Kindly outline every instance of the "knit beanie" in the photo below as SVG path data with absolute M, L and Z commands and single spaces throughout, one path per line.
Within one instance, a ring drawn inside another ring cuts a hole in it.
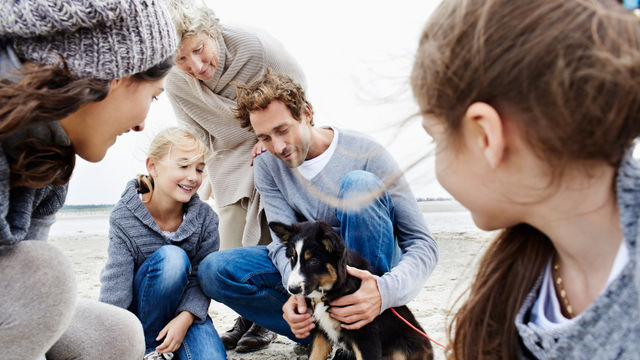
M 177 47 L 176 31 L 169 14 L 160 0 L 0 0 L 0 41 L 10 45 L 21 60 L 41 64 L 61 64 L 62 57 L 71 72 L 78 77 L 111 80 L 143 72 L 174 55 Z

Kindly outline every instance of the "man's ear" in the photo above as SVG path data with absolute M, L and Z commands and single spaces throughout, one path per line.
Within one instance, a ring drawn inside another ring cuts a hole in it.
M 287 246 L 290 238 L 293 233 L 293 227 L 279 222 L 271 222 L 270 221 L 269 226 L 280 239 L 283 245 Z
M 313 121 L 313 114 L 311 108 L 309 104 L 305 103 L 304 110 L 304 115 L 306 120 L 308 120 L 308 122 L 310 125 Z
M 472 140 L 471 146 L 478 146 L 483 155 L 491 168 L 495 168 L 502 162 L 505 152 L 505 145 L 503 119 L 494 107 L 486 103 L 481 102 L 477 102 L 472 104 L 468 107 L 463 120 L 468 124 L 471 131 Z

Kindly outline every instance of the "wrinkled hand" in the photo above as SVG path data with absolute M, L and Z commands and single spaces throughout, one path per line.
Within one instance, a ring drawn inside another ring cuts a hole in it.
M 351 330 L 359 329 L 374 320 L 380 313 L 382 302 L 381 296 L 377 284 L 377 277 L 368 271 L 347 266 L 347 272 L 351 275 L 356 277 L 362 280 L 360 287 L 357 291 L 352 294 L 341 297 L 331 302 L 329 311 L 332 317 L 341 322 L 343 328 Z
M 187 311 L 183 311 L 169 322 L 159 333 L 156 339 L 158 342 L 163 338 L 165 339 L 160 345 L 155 348 L 158 353 L 163 353 L 174 352 L 179 349 L 183 341 L 187 331 L 193 322 L 195 316 Z
M 266 148 L 261 141 L 258 141 L 254 146 L 252 150 L 252 154 L 251 161 L 250 165 L 253 166 L 253 161 L 255 158 L 257 156 L 268 150 Z
M 307 313 L 307 305 L 304 297 L 295 296 L 291 296 L 283 306 L 282 308 L 283 312 L 283 317 L 290 327 L 294 335 L 298 338 L 303 339 L 309 336 L 311 331 L 315 326 L 314 320 L 311 314 Z

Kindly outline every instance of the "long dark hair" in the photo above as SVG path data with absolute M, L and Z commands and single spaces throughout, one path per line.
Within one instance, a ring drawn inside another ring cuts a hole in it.
M 459 146 L 461 123 L 466 109 L 475 102 L 486 102 L 501 112 L 518 114 L 511 118 L 533 150 L 556 170 L 554 180 L 562 176 L 562 170 L 573 164 L 606 163 L 616 167 L 640 132 L 640 20 L 614 0 L 468 0 L 456 1 L 444 0 L 431 17 L 422 35 L 411 77 L 412 88 L 423 115 L 440 120 L 448 131 L 447 146 Z M 516 359 L 519 349 L 519 339 L 514 323 L 517 312 L 554 250 L 549 238 L 532 226 L 521 224 L 504 230 L 493 242 L 484 254 L 466 300 L 455 314 L 449 329 L 450 345 L 449 359 Z
M 41 66 L 35 65 L 28 65 L 23 72 L 20 81 L 13 83 L 0 79 L 0 141 L 22 129 L 41 123 L 60 120 L 73 113 L 85 104 L 103 100 L 109 92 L 109 81 L 88 78 L 79 78 L 73 75 L 63 63 L 62 66 L 54 65 Z M 21 186 L 39 188 L 49 184 L 58 185 L 66 184 L 69 180 L 75 164 L 75 152 L 71 146 L 64 146 L 33 137 L 28 137 L 13 149 L 9 161 L 11 165 L 10 178 L 11 187 Z M 173 66 L 173 59 L 169 58 L 144 72 L 132 75 L 131 78 L 137 81 L 152 81 L 162 79 Z

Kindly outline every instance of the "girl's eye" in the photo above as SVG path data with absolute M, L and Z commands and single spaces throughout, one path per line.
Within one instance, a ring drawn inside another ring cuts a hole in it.
M 204 170 L 202 169 L 197 169 L 195 170 L 199 173 L 203 173 Z
M 158 96 L 153 96 L 152 99 L 153 97 L 153 101 L 157 101 L 158 100 Z

